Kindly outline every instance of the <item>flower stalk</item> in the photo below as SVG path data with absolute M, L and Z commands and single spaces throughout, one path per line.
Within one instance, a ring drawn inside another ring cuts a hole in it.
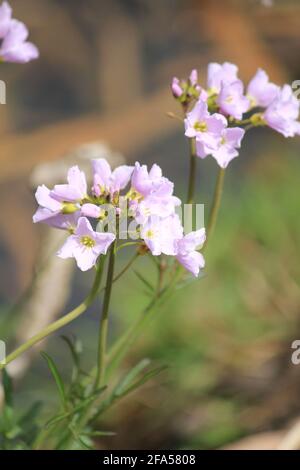
M 95 389 L 99 388 L 103 384 L 104 374 L 105 374 L 106 358 L 107 339 L 108 331 L 108 324 L 109 308 L 111 296 L 113 282 L 114 276 L 115 254 L 115 244 L 113 244 L 110 249 L 107 277 L 105 292 L 102 311 L 100 322 L 99 336 L 98 347 L 98 357 L 97 370 L 95 382 Z

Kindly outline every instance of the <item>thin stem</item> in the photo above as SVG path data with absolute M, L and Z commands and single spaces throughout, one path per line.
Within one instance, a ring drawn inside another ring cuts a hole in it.
M 115 252 L 117 253 L 117 252 L 126 247 L 130 246 L 143 245 L 143 242 L 139 241 L 134 241 L 136 242 L 127 242 L 123 244 L 116 248 Z
M 224 168 L 220 168 L 218 173 L 212 205 L 210 213 L 209 218 L 207 229 L 207 240 L 211 237 L 215 227 L 219 211 L 222 196 L 224 183 L 225 170 Z M 206 242 L 205 247 L 207 243 L 208 242 Z
M 100 286 L 103 268 L 104 257 L 102 257 L 95 277 L 94 283 L 91 290 L 89 294 L 84 301 L 69 313 L 58 320 L 49 325 L 38 333 L 32 337 L 26 342 L 6 357 L 5 364 L 0 364 L 0 370 L 6 367 L 6 365 L 13 361 L 22 354 L 29 349 L 39 342 L 47 337 L 51 334 L 74 320 L 82 314 L 89 306 L 95 298 Z
M 102 384 L 105 372 L 106 352 L 107 343 L 108 325 L 109 306 L 110 302 L 113 280 L 114 273 L 115 255 L 115 248 L 113 244 L 110 250 L 110 252 L 108 269 L 107 276 L 106 286 L 101 317 L 100 324 L 99 336 L 98 351 L 98 355 L 97 372 L 95 382 L 95 389 L 99 388 Z
M 156 296 L 151 301 L 141 314 L 129 329 L 114 345 L 111 349 L 108 354 L 108 359 L 109 365 L 107 369 L 107 374 L 109 375 L 133 343 L 135 339 L 139 334 L 144 324 L 150 320 L 151 316 L 150 314 L 160 306 L 171 294 L 178 281 L 179 281 L 183 273 L 181 266 L 178 266 L 175 273 L 173 278 L 169 284 Z
M 194 198 L 196 179 L 197 160 L 196 151 L 196 144 L 195 139 L 191 138 L 193 139 L 189 139 L 190 149 L 190 162 L 189 177 L 188 188 L 187 203 L 190 204 L 193 202 Z
M 138 252 L 134 254 L 134 255 L 124 267 L 113 279 L 113 283 L 117 282 L 127 271 L 132 265 L 136 259 L 140 256 Z

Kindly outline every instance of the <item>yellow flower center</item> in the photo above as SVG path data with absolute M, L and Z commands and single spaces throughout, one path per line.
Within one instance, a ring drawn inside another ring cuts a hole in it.
M 201 132 L 206 132 L 207 130 L 207 125 L 205 121 L 199 122 L 198 120 L 196 123 L 195 121 L 194 128 L 195 130 Z
M 153 230 L 149 229 L 150 230 L 147 230 L 145 239 L 146 238 L 150 239 L 154 238 L 155 233 L 154 232 Z
M 230 94 L 225 100 L 226 102 L 230 104 L 231 103 L 235 100 L 234 99 L 232 95 L 231 97 Z
M 91 237 L 87 236 L 82 236 L 80 242 L 81 240 L 81 244 L 88 248 L 90 248 L 94 247 L 95 243 L 95 242 Z

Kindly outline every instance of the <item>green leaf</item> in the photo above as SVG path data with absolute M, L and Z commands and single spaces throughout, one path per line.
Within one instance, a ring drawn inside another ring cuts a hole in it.
M 13 402 L 13 388 L 12 381 L 6 369 L 3 369 L 3 384 L 4 394 L 5 404 L 9 406 L 12 406 Z
M 134 273 L 138 278 L 146 287 L 149 292 L 149 289 L 152 294 L 154 292 L 154 288 L 148 280 L 142 275 L 137 271 L 135 270 L 133 270 Z
M 106 431 L 92 431 L 90 432 L 82 433 L 82 435 L 85 435 L 89 437 L 99 437 L 112 436 L 116 436 L 117 434 L 116 432 Z
M 64 409 L 67 409 L 67 398 L 66 396 L 64 384 L 59 372 L 54 362 L 50 356 L 47 353 L 43 352 L 41 354 L 42 356 L 46 361 L 54 379 L 57 386 L 61 402 Z
M 134 383 L 123 392 L 122 396 L 124 396 L 130 393 L 141 386 L 147 382 L 151 379 L 158 375 L 162 371 L 167 369 L 167 366 L 161 366 L 157 368 L 149 371 L 141 378 Z
M 106 390 L 107 386 L 104 386 L 94 392 L 91 396 L 87 398 L 83 401 L 77 406 L 75 407 L 70 411 L 69 412 L 57 415 L 49 420 L 46 424 L 46 427 L 49 427 L 65 419 L 72 418 L 74 414 L 78 413 L 80 411 L 97 399 L 101 393 L 105 390 Z
M 151 362 L 148 358 L 141 360 L 137 365 L 130 370 L 114 389 L 113 393 L 116 397 L 122 395 L 127 388 L 134 380 Z
M 74 364 L 78 369 L 80 365 L 80 358 L 81 346 L 79 342 L 75 340 L 74 343 L 68 337 L 64 335 L 62 335 L 61 338 L 67 345 L 68 346 L 72 356 Z

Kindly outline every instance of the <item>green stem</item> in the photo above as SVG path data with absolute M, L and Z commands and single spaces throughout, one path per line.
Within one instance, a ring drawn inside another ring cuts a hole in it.
M 212 205 L 210 213 L 209 218 L 207 229 L 207 240 L 212 236 L 216 223 L 220 207 L 223 190 L 224 183 L 225 169 L 221 168 L 220 168 L 218 173 Z M 207 243 L 208 242 L 206 242 L 205 247 Z
M 113 279 L 114 274 L 115 254 L 115 248 L 113 244 L 110 250 L 109 262 L 107 276 L 106 286 L 100 323 L 99 337 L 98 350 L 98 355 L 97 372 L 95 382 L 95 389 L 98 389 L 102 384 L 105 372 L 106 353 L 107 341 L 108 327 L 108 323 L 109 307 L 112 289 Z
M 135 260 L 139 257 L 139 253 L 138 252 L 134 254 L 134 255 L 124 267 L 113 279 L 113 283 L 117 282 L 123 275 L 131 267 Z
M 89 294 L 84 301 L 69 313 L 58 320 L 49 325 L 31 338 L 26 342 L 6 357 L 5 364 L 0 364 L 0 370 L 4 368 L 8 364 L 13 361 L 22 354 L 36 344 L 47 337 L 51 334 L 74 320 L 82 314 L 89 306 L 95 298 L 100 286 L 103 268 L 104 257 L 100 257 L 102 258 L 98 267 L 93 286 Z
M 190 149 L 190 162 L 189 177 L 188 188 L 187 203 L 189 204 L 193 203 L 195 190 L 196 180 L 197 158 L 196 153 L 196 143 L 195 139 L 191 138 L 193 139 L 189 139 Z
M 179 265 L 176 270 L 175 274 L 169 285 L 164 288 L 148 305 L 137 319 L 129 329 L 115 344 L 111 349 L 108 354 L 108 361 L 109 365 L 107 369 L 107 375 L 110 375 L 113 370 L 134 342 L 140 331 L 144 326 L 150 319 L 152 317 L 151 313 L 159 307 L 171 294 L 173 290 L 183 273 L 183 269 Z

